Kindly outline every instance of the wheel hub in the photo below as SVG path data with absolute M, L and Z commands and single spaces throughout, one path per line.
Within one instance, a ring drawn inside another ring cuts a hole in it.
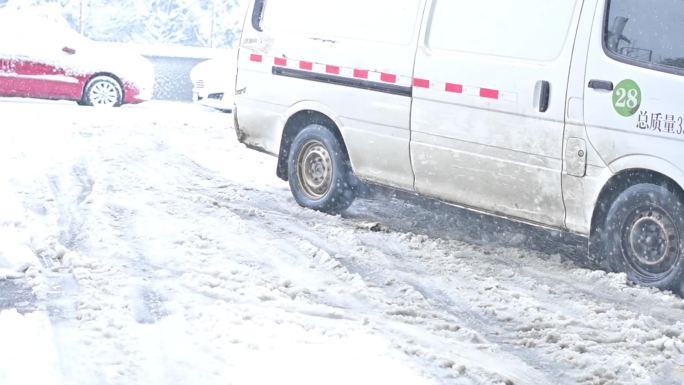
M 118 92 L 115 86 L 107 82 L 99 82 L 94 84 L 90 92 L 90 98 L 93 104 L 97 106 L 113 106 L 117 103 L 118 99 Z
M 639 218 L 632 228 L 629 237 L 633 253 L 638 258 L 641 263 L 648 264 L 658 264 L 666 257 L 669 247 L 670 241 L 664 223 L 651 217 Z
M 623 231 L 623 241 L 628 252 L 631 256 L 633 266 L 639 271 L 649 274 L 658 274 L 666 271 L 677 257 L 679 239 L 674 222 L 664 211 L 653 207 L 642 210 L 637 210 Z
M 306 143 L 301 150 L 297 164 L 298 170 L 299 181 L 305 194 L 311 199 L 318 200 L 325 196 L 331 186 L 332 176 L 332 161 L 329 152 L 321 142 L 313 140 Z

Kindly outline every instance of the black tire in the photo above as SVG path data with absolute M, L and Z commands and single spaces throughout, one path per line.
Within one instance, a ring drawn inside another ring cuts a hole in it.
M 115 107 L 121 106 L 123 102 L 123 92 L 121 86 L 116 79 L 105 75 L 92 78 L 87 84 L 84 90 L 82 101 L 85 105 L 92 106 Z
M 642 183 L 630 187 L 620 194 L 611 205 L 606 216 L 605 228 L 601 230 L 603 247 L 609 268 L 613 271 L 626 273 L 629 280 L 639 285 L 680 292 L 684 291 L 684 211 L 679 194 L 664 186 Z
M 350 164 L 341 145 L 335 136 L 327 127 L 317 124 L 311 124 L 302 130 L 295 138 L 291 146 L 288 156 L 288 178 L 291 191 L 298 204 L 304 207 L 331 214 L 337 214 L 347 209 L 355 199 L 355 193 L 351 182 L 353 177 Z

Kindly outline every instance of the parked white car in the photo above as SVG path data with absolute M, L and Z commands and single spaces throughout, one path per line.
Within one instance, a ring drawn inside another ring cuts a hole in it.
M 684 92 L 684 23 L 684 2 L 664 1 L 657 6 L 640 0 L 528 0 L 509 2 L 494 0 L 462 1 L 410 0 L 295 0 L 284 2 L 252 0 L 242 35 L 239 53 L 235 120 L 238 137 L 243 143 L 279 157 L 277 175 L 288 181 L 296 202 L 305 207 L 335 213 L 346 209 L 355 198 L 357 178 L 536 224 L 558 228 L 588 236 L 590 243 L 590 257 L 639 284 L 684 292 Z M 378 22 L 378 15 L 392 15 Z
M 233 110 L 236 69 L 236 59 L 235 55 L 223 55 L 225 56 L 204 61 L 196 65 L 191 71 L 190 75 L 193 86 L 193 101 L 206 106 L 229 112 Z

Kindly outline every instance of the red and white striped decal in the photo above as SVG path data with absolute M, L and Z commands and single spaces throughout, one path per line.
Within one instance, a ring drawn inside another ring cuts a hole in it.
M 353 79 L 364 80 L 406 87 L 411 87 L 411 78 L 394 73 L 388 72 L 379 72 L 361 68 L 354 68 L 344 67 L 332 64 L 326 64 L 303 60 L 295 60 L 283 57 L 268 57 L 258 54 L 253 53 L 249 55 L 249 62 L 271 65 L 277 67 L 286 68 L 342 77 Z
M 417 77 L 413 79 L 413 88 L 426 89 L 439 92 L 444 92 L 450 94 L 459 94 L 481 98 L 509 102 L 517 102 L 517 97 L 515 93 L 502 91 L 496 89 L 472 86 L 469 86 L 462 83 L 455 83 L 451 82 L 437 81 Z
M 351 68 L 334 65 L 302 60 L 294 60 L 283 57 L 268 57 L 253 53 L 249 55 L 250 62 L 272 65 L 278 67 L 300 70 L 355 79 L 371 81 L 413 88 L 425 89 L 452 94 L 457 94 L 501 101 L 516 102 L 517 98 L 515 93 L 502 91 L 497 89 L 481 87 L 469 86 L 462 83 L 445 82 L 416 77 L 410 77 L 388 72 L 378 72 L 360 68 Z

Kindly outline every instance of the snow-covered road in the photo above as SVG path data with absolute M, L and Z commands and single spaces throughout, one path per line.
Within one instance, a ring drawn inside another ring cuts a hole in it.
M 288 385 L 409 384 L 648 384 L 671 385 L 684 383 L 684 300 L 673 295 L 627 285 L 624 276 L 583 269 L 572 263 L 582 251 L 582 241 L 569 236 L 508 223 L 425 201 L 410 202 L 389 196 L 357 201 L 344 217 L 332 217 L 297 207 L 285 183 L 275 178 L 275 159 L 243 148 L 235 139 L 231 116 L 190 105 L 154 102 L 111 110 L 80 108 L 70 103 L 0 100 L 0 309 L 0 383 L 9 385 L 182 384 Z

